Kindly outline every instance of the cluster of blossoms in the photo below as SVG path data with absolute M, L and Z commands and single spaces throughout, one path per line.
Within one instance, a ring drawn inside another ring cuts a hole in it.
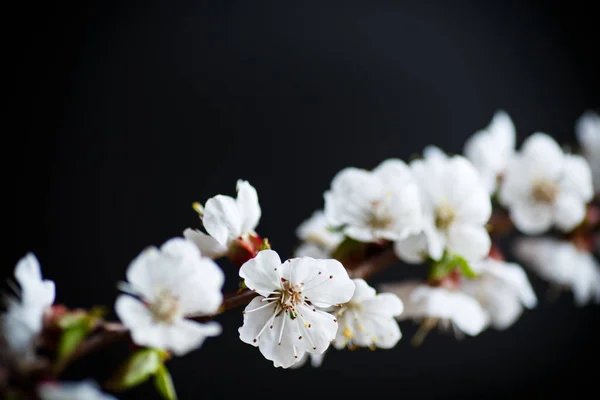
M 182 356 L 202 346 L 207 339 L 221 334 L 222 328 L 212 317 L 236 306 L 245 305 L 238 330 L 241 341 L 254 347 L 276 367 L 299 368 L 308 361 L 319 367 L 328 349 L 393 349 L 402 337 L 398 322 L 409 318 L 422 324 L 412 343 L 421 344 L 426 333 L 436 326 L 460 335 L 476 336 L 488 327 L 503 330 L 515 323 L 525 308 L 534 308 L 538 300 L 524 269 L 515 262 L 508 262 L 493 238 L 504 233 L 509 222 L 520 232 L 512 249 L 519 261 L 556 286 L 573 292 L 577 306 L 600 301 L 600 267 L 593 251 L 598 248 L 599 208 L 592 202 L 598 190 L 600 151 L 600 116 L 588 111 L 575 124 L 582 156 L 565 152 L 550 136 L 538 132 L 528 137 L 517 151 L 515 128 L 508 114 L 499 110 L 486 128 L 474 134 L 465 144 L 464 155 L 450 155 L 433 146 L 425 148 L 421 157 L 408 162 L 390 158 L 371 170 L 352 167 L 339 171 L 324 194 L 324 206 L 298 227 L 299 244 L 292 258 L 283 259 L 256 231 L 262 213 L 255 188 L 248 181 L 238 180 L 236 198 L 220 194 L 194 206 L 203 229 L 188 228 L 159 247 L 147 247 L 128 265 L 114 308 L 120 322 L 105 321 L 103 310 L 69 309 L 56 303 L 54 282 L 43 279 L 36 256 L 28 254 L 15 266 L 16 295 L 7 297 L 5 313 L 1 316 L 0 392 L 5 397 L 43 399 L 115 399 L 107 393 L 128 389 L 151 378 L 162 397 L 175 400 L 176 393 L 165 363 L 172 356 Z M 134 346 L 131 354 L 101 389 L 95 381 L 63 382 L 59 377 L 70 361 L 118 338 L 128 338 Z M 377 289 L 366 283 L 369 276 L 395 261 L 424 265 L 423 278 L 381 284 Z M 225 275 L 218 261 L 225 256 L 239 269 L 239 291 L 223 295 Z

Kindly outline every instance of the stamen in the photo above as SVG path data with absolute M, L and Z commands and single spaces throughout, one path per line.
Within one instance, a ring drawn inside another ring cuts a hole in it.
M 250 313 L 255 311 L 260 310 L 269 306 L 270 306 L 274 305 L 272 303 L 268 303 L 261 306 L 251 310 L 244 310 L 244 314 Z
M 256 342 L 259 338 L 266 328 L 268 326 L 272 325 L 272 324 L 277 313 L 275 312 L 271 318 L 266 322 L 257 335 L 256 338 L 254 338 L 253 342 Z
M 279 334 L 278 345 L 281 345 L 281 343 L 283 332 L 287 318 L 285 314 L 282 318 L 283 318 L 281 329 Z

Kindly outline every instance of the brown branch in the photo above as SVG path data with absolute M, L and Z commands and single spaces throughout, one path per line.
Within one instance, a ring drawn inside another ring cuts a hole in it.
M 350 278 L 357 278 L 366 279 L 384 270 L 391 265 L 398 261 L 398 260 L 392 248 L 385 248 L 380 253 L 376 254 L 353 267 L 352 266 L 348 267 L 349 271 L 348 271 Z

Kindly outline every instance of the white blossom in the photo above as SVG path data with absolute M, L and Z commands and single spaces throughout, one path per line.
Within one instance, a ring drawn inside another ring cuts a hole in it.
M 461 290 L 477 299 L 488 314 L 491 325 L 495 328 L 500 330 L 505 329 L 512 325 L 522 313 L 524 307 L 530 309 L 536 306 L 537 298 L 525 273 L 519 264 L 509 263 L 491 258 L 488 258 L 482 261 L 470 264 L 472 268 L 480 275 L 474 279 L 465 279 L 461 284 Z
M 261 210 L 255 188 L 246 181 L 238 180 L 236 185 L 237 191 L 237 199 L 224 195 L 218 195 L 207 200 L 203 209 L 199 210 L 202 222 L 207 234 L 189 227 L 182 233 L 186 238 L 194 241 L 201 251 L 203 255 L 214 259 L 225 255 L 233 244 L 238 240 L 248 240 L 248 236 L 256 236 L 255 229 L 261 217 Z
M 311 217 L 300 224 L 296 230 L 296 235 L 302 242 L 295 251 L 294 256 L 301 257 L 305 256 L 315 258 L 330 258 L 332 253 L 342 241 L 344 237 L 343 233 L 333 230 L 328 226 L 326 217 L 322 210 L 318 210 L 313 213 Z
M 332 181 L 330 190 L 324 194 L 325 202 L 325 215 L 329 226 L 336 228 L 340 227 L 345 235 L 362 242 L 376 242 L 382 240 L 396 240 L 417 232 L 421 229 L 421 215 L 418 189 L 407 165 L 399 159 L 388 159 L 383 162 L 372 171 L 351 167 L 344 169 L 337 174 Z
M 592 301 L 600 304 L 600 264 L 589 251 L 579 249 L 570 242 L 549 238 L 541 238 L 518 238 L 515 243 L 515 254 L 525 265 L 533 270 L 542 278 L 556 285 L 560 288 L 573 291 L 575 303 L 580 307 Z
M 457 335 L 463 332 L 471 336 L 478 335 L 488 324 L 488 315 L 476 299 L 460 291 L 443 287 L 433 287 L 419 281 L 406 281 L 399 283 L 388 283 L 381 286 L 382 291 L 394 293 L 399 296 L 404 305 L 404 310 L 396 319 L 401 320 L 409 319 L 420 321 L 430 329 L 437 325 L 443 328 L 452 327 Z
M 410 263 L 420 263 L 428 256 L 437 261 L 441 258 L 445 250 L 471 260 L 479 260 L 487 255 L 492 244 L 485 226 L 491 215 L 491 202 L 487 191 L 481 182 L 479 174 L 468 160 L 461 156 L 448 157 L 439 150 L 430 146 L 425 153 L 425 158 L 412 161 L 410 165 L 414 176 L 419 185 L 422 211 L 423 230 L 419 233 L 395 242 L 395 249 L 398 256 L 403 260 Z
M 402 301 L 394 293 L 383 293 L 377 294 L 375 289 L 371 287 L 362 279 L 353 279 L 356 287 L 353 297 L 333 314 L 338 317 L 338 330 L 335 339 L 332 344 L 338 349 L 346 347 L 377 347 L 387 349 L 394 347 L 401 338 L 401 333 L 396 319 L 403 311 Z
M 244 342 L 258 347 L 263 356 L 274 363 L 275 367 L 287 368 L 299 360 L 305 353 L 322 354 L 335 337 L 338 325 L 335 317 L 322 310 L 332 306 L 347 302 L 353 295 L 355 287 L 342 264 L 335 260 L 315 259 L 307 257 L 289 259 L 282 263 L 277 253 L 271 250 L 264 250 L 242 265 L 239 274 L 247 287 L 258 294 L 245 309 L 243 325 L 239 329 L 240 339 Z
M 197 247 L 190 241 L 180 238 L 172 238 L 159 248 L 150 247 L 140 253 L 130 264 L 126 273 L 128 290 L 138 298 L 128 295 L 120 295 L 116 301 L 115 308 L 119 317 L 130 330 L 133 341 L 139 345 L 169 350 L 178 355 L 182 355 L 202 345 L 206 337 L 220 335 L 221 326 L 216 321 L 203 324 L 184 318 L 189 316 L 209 315 L 217 311 L 222 301 L 221 289 L 224 282 L 224 274 L 218 265 L 210 258 L 202 257 Z
M 90 380 L 86 380 L 79 382 L 47 382 L 43 383 L 38 386 L 38 394 L 41 400 L 116 400 L 116 397 L 102 392 L 96 383 Z
M 499 110 L 494 115 L 489 125 L 484 129 L 477 132 L 466 141 L 464 148 L 464 155 L 470 160 L 481 175 L 482 183 L 486 188 L 490 194 L 496 191 L 498 179 L 503 173 L 515 151 L 515 143 L 516 135 L 514 125 L 510 117 L 506 112 Z
M 44 314 L 53 303 L 55 298 L 55 285 L 52 280 L 43 280 L 38 260 L 32 253 L 28 253 L 25 257 L 21 258 L 15 267 L 14 276 L 20 287 L 20 297 L 6 297 L 7 309 L 0 319 L 2 340 L 5 344 L 9 353 L 18 361 L 31 361 L 35 354 L 35 342 L 43 327 L 43 320 Z
M 590 165 L 592 172 L 594 187 L 596 193 L 600 193 L 600 116 L 598 113 L 591 111 L 586 111 L 578 119 L 576 123 L 576 133 L 583 154 Z
M 584 218 L 586 213 L 586 203 L 592 199 L 593 191 L 591 173 L 588 163 L 582 156 L 565 154 L 551 136 L 541 133 L 535 133 L 524 142 L 519 153 L 513 157 L 506 170 L 499 192 L 499 201 L 509 209 L 511 219 L 519 231 L 528 234 L 537 234 L 545 232 L 554 225 L 562 231 L 569 231 L 576 227 Z

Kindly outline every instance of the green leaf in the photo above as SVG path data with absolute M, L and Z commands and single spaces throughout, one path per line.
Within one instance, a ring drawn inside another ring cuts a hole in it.
M 157 372 L 162 364 L 163 352 L 159 350 L 150 348 L 145 348 L 137 351 L 130 355 L 127 359 L 105 385 L 109 390 L 120 391 L 134 387 L 142 383 Z
M 332 258 L 342 261 L 359 256 L 359 258 L 363 256 L 366 248 L 366 244 L 358 241 L 349 237 L 345 237 L 344 239 L 333 252 Z
M 66 330 L 71 328 L 80 326 L 87 325 L 89 318 L 90 318 L 88 314 L 84 312 L 70 312 L 60 317 L 57 321 L 57 324 L 61 329 Z
M 459 256 L 455 256 L 455 261 L 459 268 L 463 276 L 467 277 L 468 278 L 476 278 L 478 275 L 473 270 L 465 259 Z
M 169 400 L 177 400 L 177 397 L 174 385 L 170 374 L 164 364 L 161 364 L 156 372 L 154 376 L 154 382 L 155 386 L 164 399 Z
M 70 356 L 75 350 L 87 335 L 90 331 L 88 325 L 81 323 L 83 324 L 76 325 L 66 329 L 61 334 L 58 346 L 57 353 L 58 360 L 64 360 Z

